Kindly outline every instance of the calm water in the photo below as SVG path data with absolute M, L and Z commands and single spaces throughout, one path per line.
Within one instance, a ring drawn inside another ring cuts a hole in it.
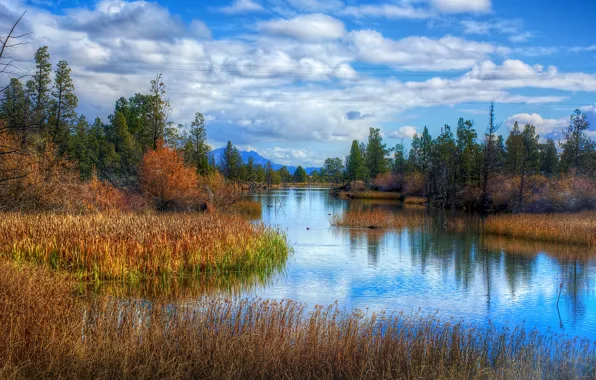
M 468 216 L 468 227 L 464 233 L 445 233 L 441 227 L 398 230 L 341 229 L 330 226 L 330 215 L 341 213 L 351 208 L 384 208 L 406 213 L 426 213 L 425 208 L 403 207 L 397 201 L 352 201 L 336 199 L 328 195 L 327 189 L 290 189 L 257 194 L 252 197 L 263 204 L 262 220 L 285 231 L 295 251 L 283 272 L 275 275 L 262 285 L 246 291 L 245 295 L 277 299 L 291 299 L 311 305 L 328 305 L 337 301 L 341 308 L 374 311 L 437 313 L 441 317 L 453 317 L 480 324 L 491 321 L 497 324 L 516 325 L 523 322 L 528 327 L 596 339 L 596 323 L 595 260 L 569 260 L 557 258 L 557 254 L 577 248 L 503 239 L 498 237 L 482 237 L 476 232 L 480 220 Z M 445 219 L 454 215 L 434 212 L 435 225 L 442 226 Z M 557 298 L 561 281 L 563 286 L 557 309 Z

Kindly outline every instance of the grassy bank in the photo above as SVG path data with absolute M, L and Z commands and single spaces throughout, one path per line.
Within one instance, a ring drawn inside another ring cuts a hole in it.
M 281 266 L 288 256 L 289 249 L 284 234 L 263 225 L 255 225 L 238 216 L 226 216 L 191 213 L 141 214 L 96 214 L 86 215 L 28 214 L 6 213 L 0 220 L 0 255 L 18 261 L 30 261 L 73 273 L 85 280 L 124 280 L 133 282 L 142 278 L 190 275 L 207 272 L 243 271 L 258 270 L 269 267 Z
M 292 302 L 241 300 L 200 299 L 194 304 L 152 304 L 101 297 L 87 298 L 73 295 L 70 282 L 39 267 L 20 266 L 0 261 L 0 324 L 0 378 L 75 378 L 79 379 L 156 378 L 228 378 L 233 379 L 264 378 L 359 378 L 450 379 L 473 378 L 573 378 L 594 376 L 595 347 L 592 343 L 527 332 L 520 328 L 510 329 L 491 326 L 481 329 L 455 321 L 440 321 L 431 317 L 373 315 L 368 317 L 359 312 L 345 313 L 333 308 L 318 308 L 311 312 Z
M 343 191 L 338 193 L 340 197 L 345 197 L 353 199 L 389 199 L 396 200 L 401 199 L 401 193 L 391 192 L 369 191 L 351 192 L 347 192 Z
M 331 225 L 339 227 L 364 228 L 394 228 L 415 227 L 431 221 L 422 215 L 409 215 L 381 210 L 359 210 L 357 211 L 348 211 L 343 214 L 331 216 Z
M 571 214 L 544 214 L 540 215 L 532 214 L 519 214 L 491 216 L 486 219 L 484 227 L 485 233 L 490 234 L 549 242 L 562 243 L 568 243 L 592 247 L 596 245 L 596 212 L 583 212 Z

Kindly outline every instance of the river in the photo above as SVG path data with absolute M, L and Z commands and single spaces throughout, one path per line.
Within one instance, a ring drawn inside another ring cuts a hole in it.
M 250 195 L 263 205 L 261 221 L 285 231 L 294 251 L 284 270 L 270 278 L 265 284 L 246 291 L 242 295 L 274 299 L 291 299 L 311 306 L 337 303 L 341 309 L 358 308 L 369 314 L 373 312 L 436 314 L 442 319 L 454 318 L 481 325 L 491 322 L 498 325 L 516 326 L 522 323 L 529 328 L 592 339 L 596 339 L 596 293 L 594 289 L 596 260 L 587 258 L 576 260 L 560 257 L 567 249 L 577 250 L 581 248 L 524 241 L 515 241 L 493 236 L 483 236 L 479 232 L 480 218 L 466 215 L 467 229 L 460 233 L 448 233 L 441 227 L 445 220 L 455 215 L 451 212 L 430 211 L 420 206 L 405 206 L 397 201 L 370 201 L 337 199 L 329 195 L 327 189 L 306 189 L 276 190 Z M 383 208 L 405 213 L 430 213 L 435 220 L 434 226 L 399 230 L 346 229 L 331 226 L 330 218 L 351 208 Z

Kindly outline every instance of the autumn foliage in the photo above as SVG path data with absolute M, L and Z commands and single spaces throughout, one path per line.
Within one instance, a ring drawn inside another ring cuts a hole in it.
M 184 161 L 177 151 L 166 146 L 161 141 L 156 150 L 150 150 L 144 155 L 139 172 L 139 177 L 142 190 L 146 197 L 153 203 L 158 210 L 166 210 L 170 209 L 179 210 L 199 209 L 203 203 L 203 197 L 198 187 L 199 179 L 195 169 L 185 166 Z

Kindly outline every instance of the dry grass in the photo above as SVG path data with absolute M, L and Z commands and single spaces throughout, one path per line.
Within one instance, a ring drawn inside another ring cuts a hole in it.
M 102 297 L 87 298 L 73 295 L 70 283 L 40 268 L 20 267 L 0 262 L 0 361 L 0 378 L 22 379 L 39 378 L 112 379 L 126 378 L 143 379 L 168 378 L 191 379 L 263 379 L 276 378 L 299 379 L 397 378 L 410 379 L 512 378 L 563 379 L 594 377 L 595 347 L 593 343 L 551 335 L 541 335 L 536 332 L 490 326 L 484 329 L 453 320 L 440 321 L 432 317 L 405 316 L 401 314 L 364 316 L 361 312 L 343 313 L 334 308 L 316 308 L 310 312 L 297 303 L 253 300 L 229 300 L 202 298 L 194 303 L 173 304 L 151 303 Z
M 244 215 L 257 218 L 261 216 L 262 210 L 262 204 L 259 202 L 248 200 L 244 200 L 237 202 L 230 206 L 229 211 L 230 213 Z
M 426 203 L 427 199 L 423 197 L 409 196 L 404 199 L 404 203 L 407 204 L 413 204 L 420 205 Z
M 359 211 L 348 211 L 340 215 L 334 215 L 331 220 L 331 225 L 339 227 L 366 228 L 395 228 L 399 229 L 407 227 L 414 227 L 422 225 L 426 223 L 430 223 L 430 219 L 426 218 L 422 215 L 410 215 L 382 210 L 371 210 Z
M 545 214 L 541 215 L 529 214 L 523 214 L 491 216 L 485 220 L 484 231 L 489 234 L 500 235 L 511 237 L 562 243 L 568 243 L 587 246 L 596 246 L 596 212 L 582 212 L 573 214 Z
M 284 234 L 260 224 L 255 225 L 238 216 L 226 216 L 189 213 L 176 213 L 145 215 L 139 214 L 112 214 L 70 215 L 5 213 L 0 220 L 0 255 L 19 261 L 30 261 L 71 272 L 86 280 L 124 280 L 132 282 L 142 278 L 175 276 L 213 272 L 260 270 L 264 268 L 283 265 L 289 250 Z
M 400 199 L 401 195 L 400 193 L 392 192 L 368 191 L 363 191 L 361 192 L 340 192 L 339 195 L 341 197 L 345 197 L 353 199 L 387 199 L 396 200 Z

